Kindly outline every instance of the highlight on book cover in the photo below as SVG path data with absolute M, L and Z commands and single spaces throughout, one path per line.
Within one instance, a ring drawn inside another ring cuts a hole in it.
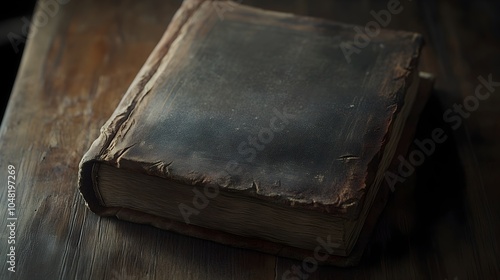
M 319 19 L 257 9 L 232 2 L 222 18 L 219 11 L 213 8 L 214 0 L 184 2 L 116 109 L 80 163 L 79 188 L 91 210 L 101 215 L 111 216 L 229 245 L 300 259 L 316 251 L 322 255 L 321 263 L 345 266 L 357 264 L 375 223 L 389 195 L 388 186 L 384 185 L 384 174 L 391 168 L 394 156 L 408 147 L 413 127 L 406 125 L 409 119 L 417 118 L 429 87 L 429 78 L 418 74 L 418 60 L 422 44 L 421 35 L 409 32 L 381 30 L 368 46 L 346 60 L 343 44 L 355 40 L 356 33 L 351 25 Z M 318 252 L 318 244 L 325 244 Z

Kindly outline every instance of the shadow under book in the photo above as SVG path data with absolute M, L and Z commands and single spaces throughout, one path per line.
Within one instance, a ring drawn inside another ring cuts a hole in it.
M 211 1 L 185 1 L 111 117 L 103 127 L 100 135 L 80 162 L 79 187 L 91 210 L 101 215 L 111 216 L 229 245 L 300 259 L 311 256 L 321 242 L 328 244 L 321 253 L 327 255 L 318 262 L 343 266 L 354 265 L 358 262 L 375 223 L 389 195 L 389 188 L 384 183 L 384 174 L 390 168 L 397 153 L 405 153 L 411 139 L 414 127 L 405 125 L 409 118 L 417 118 L 431 86 L 427 78 L 420 78 L 417 66 L 422 40 L 420 34 L 382 30 L 368 46 L 346 60 L 340 46 L 355 37 L 353 26 L 317 19 L 267 11 L 236 4 L 220 18 Z

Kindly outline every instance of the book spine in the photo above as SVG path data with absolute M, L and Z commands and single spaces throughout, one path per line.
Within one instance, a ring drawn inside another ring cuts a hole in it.
M 158 43 L 135 78 L 116 109 L 100 130 L 100 135 L 93 143 L 80 162 L 79 166 L 78 187 L 88 206 L 92 211 L 102 215 L 115 215 L 118 209 L 109 209 L 100 203 L 99 194 L 94 175 L 94 164 L 101 162 L 105 162 L 112 165 L 116 165 L 116 152 L 114 156 L 109 154 L 114 145 L 114 141 L 127 131 L 132 123 L 128 123 L 129 117 L 136 106 L 149 91 L 158 77 L 161 67 L 168 52 L 171 46 L 181 31 L 183 27 L 204 2 L 208 2 L 210 0 L 184 0 L 181 6 L 172 19 L 167 29 Z

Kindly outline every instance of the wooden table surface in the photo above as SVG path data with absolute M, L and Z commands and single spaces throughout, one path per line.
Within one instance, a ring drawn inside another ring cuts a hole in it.
M 180 4 L 181 0 L 117 1 L 41 0 L 35 12 L 28 42 L 10 101 L 0 129 L 0 174 L 2 190 L 0 194 L 0 279 L 282 279 L 283 273 L 302 262 L 247 250 L 239 249 L 109 218 L 101 218 L 89 211 L 77 190 L 78 163 L 157 42 Z M 450 136 L 425 162 L 412 178 L 416 187 L 398 185 L 378 224 L 372 241 L 360 265 L 352 268 L 321 267 L 306 276 L 311 279 L 494 279 L 500 276 L 499 262 L 500 242 L 500 146 L 500 86 L 494 87 L 490 97 L 479 102 L 476 110 L 461 118 L 464 123 L 455 129 L 443 120 L 443 113 L 473 96 L 480 76 L 500 82 L 500 40 L 499 3 L 486 1 L 419 1 L 401 0 L 402 12 L 392 15 L 388 28 L 422 32 L 427 43 L 422 55 L 421 69 L 436 74 L 436 88 L 424 113 L 417 137 L 428 138 L 433 127 L 442 127 Z M 369 11 L 385 9 L 389 1 L 244 0 L 243 4 L 363 25 L 374 19 Z M 8 216 L 8 165 L 16 167 L 15 215 Z M 8 271 L 9 237 L 12 233 L 8 226 L 15 220 L 15 273 Z M 230 7 L 213 7 L 221 11 L 221 21 Z

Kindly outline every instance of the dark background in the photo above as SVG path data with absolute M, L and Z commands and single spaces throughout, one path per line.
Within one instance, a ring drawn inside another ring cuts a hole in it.
M 271 279 L 300 262 L 237 249 L 139 225 L 98 218 L 86 211 L 76 188 L 78 162 L 115 106 L 147 55 L 168 22 L 168 13 L 174 11 L 181 0 L 136 1 L 102 0 L 69 2 L 64 13 L 57 16 L 61 30 L 73 47 L 58 67 L 67 74 L 71 70 L 80 72 L 85 80 L 64 75 L 70 82 L 61 85 L 57 82 L 58 76 L 51 70 L 45 75 L 33 67 L 23 67 L 24 87 L 29 83 L 40 87 L 42 79 L 55 86 L 44 89 L 17 90 L 11 113 L 0 142 L 0 172 L 11 162 L 17 165 L 24 179 L 18 194 L 23 206 L 21 220 L 25 226 L 19 233 L 24 269 L 19 275 L 33 275 L 32 279 L 74 278 L 77 274 L 84 278 L 109 278 L 109 274 L 130 275 L 129 279 L 173 273 L 181 279 L 223 279 L 232 275 L 234 279 Z M 413 188 L 398 188 L 378 223 L 373 242 L 360 266 L 350 269 L 323 266 L 310 279 L 498 279 L 500 243 L 499 165 L 500 161 L 500 88 L 471 115 L 460 129 L 453 131 L 442 121 L 443 112 L 473 93 L 479 74 L 485 77 L 491 73 L 495 81 L 500 80 L 500 1 L 474 0 L 413 0 L 404 14 L 393 19 L 388 28 L 422 32 L 427 42 L 422 58 L 424 69 L 437 75 L 436 86 L 417 130 L 417 139 L 427 138 L 435 127 L 444 127 L 450 138 L 417 172 Z M 264 8 L 333 19 L 337 21 L 362 25 L 373 19 L 367 11 L 382 9 L 390 0 L 333 1 L 329 0 L 236 0 L 241 3 Z M 10 32 L 23 35 L 23 17 L 29 18 L 35 1 L 17 1 L 17 7 L 2 7 L 0 23 L 0 54 L 2 58 L 1 101 L 3 107 L 8 99 L 22 54 L 16 52 L 7 37 Z M 127 81 L 114 80 L 108 94 L 89 95 L 99 75 L 112 76 L 115 68 L 122 65 L 126 70 L 116 77 L 126 77 Z M 121 26 L 117 22 L 121 23 L 125 41 L 117 43 L 106 36 Z M 69 32 L 68 23 L 82 24 L 95 23 L 78 32 Z M 108 65 L 98 65 L 98 58 L 109 53 L 113 61 Z M 102 47 L 102 43 L 120 47 L 125 52 L 117 53 Z M 93 62 L 85 65 L 86 57 L 79 56 L 80 52 L 91 56 Z M 40 31 L 37 42 L 51 33 Z M 149 21 L 136 20 L 142 15 L 152 16 Z M 82 113 L 81 107 L 93 108 L 92 112 Z M 73 86 L 78 81 L 82 89 L 79 93 Z M 32 55 L 43 54 L 32 46 Z M 133 48 L 145 42 L 149 47 Z M 54 54 L 63 51 L 53 46 Z M 412 272 L 414 277 L 401 277 Z
M 34 8 L 36 4 L 36 0 L 19 0 L 15 1 L 4 2 L 3 6 L 0 10 L 0 49 L 1 73 L 2 77 L 0 80 L 0 122 L 3 118 L 4 112 L 12 89 L 25 45 L 23 41 L 27 39 L 23 32 L 26 25 L 26 20 L 30 21 Z M 496 0 L 450 0 L 441 2 L 447 2 L 454 6 L 461 7 L 461 11 L 465 11 L 468 13 L 459 15 L 465 23 L 469 22 L 471 29 L 466 32 L 472 32 L 470 43 L 480 45 L 484 43 L 488 43 L 492 38 L 484 35 L 487 33 L 497 39 L 500 38 L 500 1 Z M 12 43 L 12 35 L 9 39 L 9 34 L 15 34 L 23 39 Z M 354 20 L 338 19 L 344 22 L 357 24 Z M 425 13 L 432 18 L 433 10 L 429 10 Z M 234 2 L 244 2 L 241 0 L 237 0 Z M 424 4 L 421 6 L 434 6 Z M 333 0 L 325 0 L 326 3 Z M 435 2 L 433 0 L 424 2 Z M 490 54 L 483 54 L 489 57 Z M 172 0 L 178 2 L 182 0 Z M 496 56 L 496 60 L 500 56 Z
M 33 12 L 36 0 L 19 0 L 15 1 L 7 1 L 2 3 L 2 7 L 0 10 L 0 59 L 1 63 L 0 96 L 0 121 L 3 117 L 5 108 L 13 86 L 21 58 L 25 43 L 18 45 L 18 51 L 13 47 L 9 38 L 9 33 L 14 33 L 26 39 L 22 32 L 23 25 L 26 23 L 23 21 L 23 17 L 29 20 Z

